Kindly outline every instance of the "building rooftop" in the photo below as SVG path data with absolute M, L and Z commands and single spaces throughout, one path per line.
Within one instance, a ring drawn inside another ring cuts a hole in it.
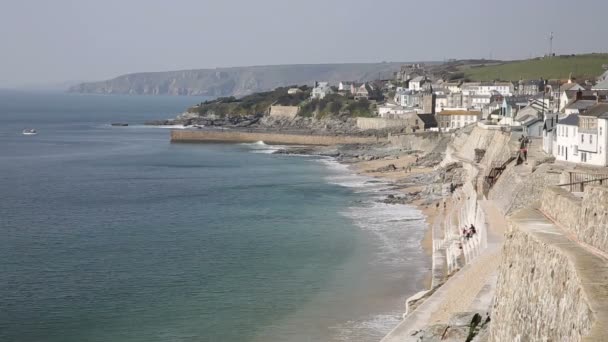
M 598 103 L 593 106 L 587 109 L 582 115 L 587 116 L 591 116 L 600 118 L 605 119 L 603 118 L 608 118 L 608 103 Z
M 566 109 L 573 109 L 582 110 L 587 109 L 590 107 L 594 106 L 598 102 L 595 100 L 579 100 L 574 102 L 573 102 L 566 106 Z
M 442 115 L 447 115 L 445 116 L 452 115 L 481 115 L 481 113 L 480 111 L 476 111 L 458 110 L 444 110 L 440 112 L 437 114 Z
M 604 80 L 598 83 L 593 87 L 591 88 L 594 90 L 607 90 L 608 88 L 608 79 L 604 79 Z
M 578 126 L 579 116 L 578 114 L 570 114 L 564 118 L 559 120 L 558 124 L 561 125 Z

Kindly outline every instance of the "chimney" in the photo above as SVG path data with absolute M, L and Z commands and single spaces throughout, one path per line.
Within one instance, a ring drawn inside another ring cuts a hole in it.
M 600 96 L 598 92 L 596 92 L 598 91 L 594 92 L 594 94 L 596 98 L 596 103 L 600 103 Z

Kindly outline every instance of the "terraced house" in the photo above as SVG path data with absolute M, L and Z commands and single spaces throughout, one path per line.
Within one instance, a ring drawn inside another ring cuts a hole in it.
M 559 120 L 554 133 L 555 137 L 553 143 L 552 153 L 558 161 L 563 161 L 598 166 L 608 166 L 608 156 L 607 152 L 608 146 L 608 103 L 599 103 L 580 114 L 571 114 Z

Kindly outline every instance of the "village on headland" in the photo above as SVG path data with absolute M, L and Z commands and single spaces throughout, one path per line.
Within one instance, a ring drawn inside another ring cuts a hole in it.
M 171 130 L 172 142 L 236 141 L 286 145 L 274 153 L 330 156 L 349 165 L 358 173 L 390 182 L 399 195 L 388 195 L 384 204 L 412 204 L 426 216 L 427 232 L 421 244 L 430 256 L 429 278 L 421 291 L 405 299 L 402 321 L 381 342 L 422 341 L 608 341 L 608 151 L 608 71 L 599 70 L 596 76 L 576 79 L 576 71 L 560 71 L 568 76 L 562 79 L 522 79 L 518 81 L 478 81 L 439 77 L 436 70 L 445 70 L 446 66 L 407 64 L 396 73 L 394 79 L 365 82 L 317 82 L 312 86 L 284 87 L 239 98 L 221 98 L 200 103 L 175 119 L 155 123 L 185 125 L 192 128 Z

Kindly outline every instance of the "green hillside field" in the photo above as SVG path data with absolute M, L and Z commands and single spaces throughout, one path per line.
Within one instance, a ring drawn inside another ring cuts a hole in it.
M 516 81 L 522 79 L 537 79 L 541 78 L 548 79 L 568 79 L 570 72 L 576 79 L 593 79 L 600 75 L 604 72 L 603 65 L 608 65 L 608 54 L 595 54 L 590 54 L 571 56 L 558 56 L 550 58 L 539 58 L 528 60 L 506 62 L 502 64 L 490 66 L 475 66 L 462 70 L 465 74 L 466 78 L 477 81 L 488 81 L 495 80 Z

